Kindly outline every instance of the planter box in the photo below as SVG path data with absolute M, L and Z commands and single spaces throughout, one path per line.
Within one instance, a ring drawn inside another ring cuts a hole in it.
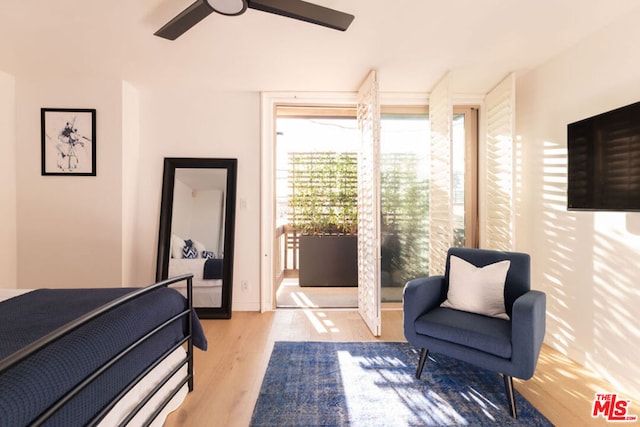
M 324 286 L 357 287 L 358 281 L 358 262 L 357 236 L 347 235 L 343 236 L 299 236 L 299 286 Z

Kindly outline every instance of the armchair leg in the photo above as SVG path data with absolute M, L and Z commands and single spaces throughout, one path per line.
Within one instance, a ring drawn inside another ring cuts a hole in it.
M 422 348 L 421 351 L 418 366 L 415 374 L 417 379 L 420 379 L 421 374 L 423 370 L 429 351 L 428 349 Z
M 517 412 L 514 392 L 513 381 L 511 376 L 503 375 L 508 402 L 511 415 L 514 419 L 517 419 Z

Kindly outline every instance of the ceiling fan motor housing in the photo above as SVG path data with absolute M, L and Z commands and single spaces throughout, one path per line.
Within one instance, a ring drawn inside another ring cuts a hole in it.
M 248 5 L 246 0 L 206 0 L 213 10 L 218 13 L 223 15 L 232 16 L 240 15 L 246 11 Z

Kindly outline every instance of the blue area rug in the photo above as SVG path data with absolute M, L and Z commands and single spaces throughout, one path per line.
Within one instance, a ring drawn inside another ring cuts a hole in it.
M 553 425 L 517 392 L 516 396 L 519 419 L 510 418 L 502 376 L 438 354 L 430 355 L 420 380 L 414 378 L 419 354 L 414 347 L 406 343 L 367 342 L 362 343 L 302 342 L 276 342 L 252 417 L 251 426 L 385 426 L 496 425 L 549 426 Z

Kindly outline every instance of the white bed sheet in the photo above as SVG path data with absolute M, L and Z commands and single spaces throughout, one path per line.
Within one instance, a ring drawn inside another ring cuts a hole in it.
M 204 280 L 203 277 L 204 264 L 206 260 L 203 258 L 189 259 L 171 258 L 169 262 L 168 277 L 170 278 L 185 274 L 193 274 L 192 284 L 193 286 L 193 307 L 221 307 L 222 287 L 222 279 L 216 279 Z M 170 286 L 179 291 L 186 297 L 186 286 L 181 283 Z
M 118 426 L 135 407 L 162 379 L 168 373 L 182 362 L 186 356 L 185 350 L 181 346 L 166 357 L 167 358 L 142 379 L 131 391 L 124 396 L 99 424 L 100 427 Z M 143 426 L 150 415 L 170 393 L 187 374 L 187 367 L 185 364 L 158 392 L 126 426 Z M 155 419 L 151 426 L 158 427 L 163 425 L 168 415 L 180 407 L 188 393 L 188 386 L 185 384 L 169 403 Z
M 216 308 L 221 307 L 221 299 L 222 295 L 221 280 L 216 280 L 220 284 L 204 287 L 195 285 L 195 281 L 192 289 L 193 293 L 193 307 L 201 307 Z M 170 286 L 174 289 L 178 291 L 186 298 L 187 294 L 186 287 L 174 286 Z
M 191 259 L 181 258 L 170 258 L 169 263 L 168 273 L 169 277 L 173 277 L 184 274 L 193 274 L 194 278 L 195 279 L 203 280 L 204 265 L 207 259 L 201 258 L 195 258 Z
M 0 289 L 0 301 L 3 301 L 28 292 L 32 291 L 32 289 Z

